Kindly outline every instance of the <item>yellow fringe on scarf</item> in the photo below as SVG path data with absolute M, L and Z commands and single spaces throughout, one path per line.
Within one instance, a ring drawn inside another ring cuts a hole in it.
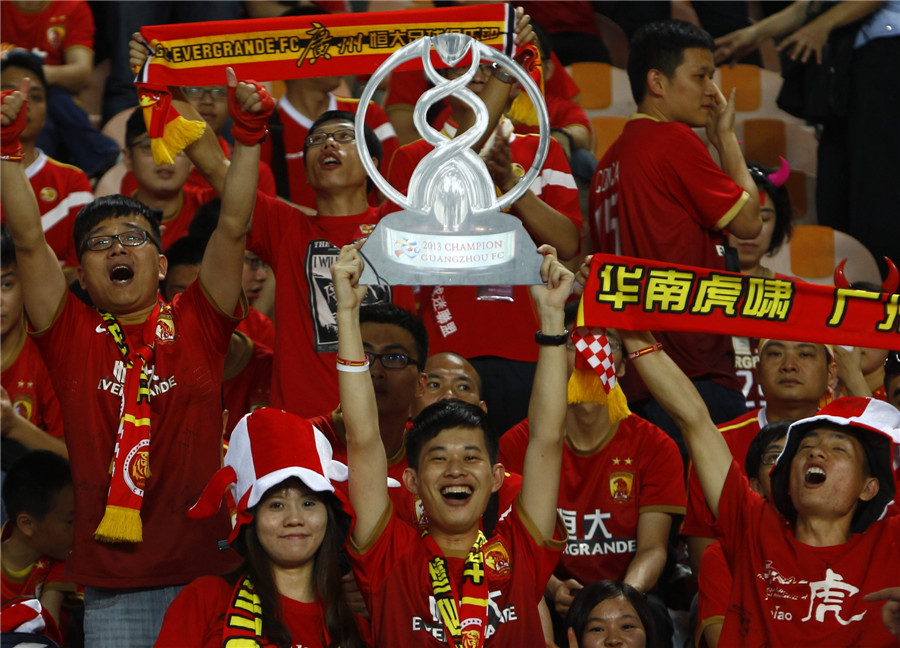
M 123 507 L 108 505 L 103 517 L 94 534 L 95 539 L 106 542 L 142 542 L 142 525 L 139 510 Z
M 610 423 L 615 423 L 625 418 L 631 414 L 626 398 L 617 381 L 616 386 L 607 394 L 603 386 L 601 377 L 593 370 L 575 369 L 568 383 L 568 403 L 573 404 L 593 402 L 606 405 Z
M 154 160 L 158 166 L 174 163 L 174 157 L 180 153 L 188 146 L 201 137 L 206 127 L 206 122 L 189 120 L 179 115 L 165 126 L 164 137 L 151 139 L 151 148 Z

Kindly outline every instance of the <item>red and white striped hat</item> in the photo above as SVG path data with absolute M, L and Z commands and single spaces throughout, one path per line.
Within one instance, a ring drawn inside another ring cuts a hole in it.
M 248 511 L 257 505 L 267 490 L 291 477 L 299 478 L 310 490 L 317 492 L 334 493 L 333 481 L 346 481 L 348 476 L 347 465 L 332 459 L 332 448 L 326 437 L 307 420 L 293 414 L 273 408 L 261 408 L 243 417 L 233 430 L 222 468 L 211 479 L 198 501 L 188 513 L 191 518 L 209 517 L 219 509 L 223 493 L 229 486 L 236 506 L 236 519 L 229 541 L 233 542 L 242 526 L 253 519 Z
M 780 512 L 791 521 L 795 521 L 797 513 L 789 494 L 789 478 L 791 462 L 796 454 L 801 440 L 810 429 L 825 426 L 834 426 L 845 428 L 859 440 L 866 454 L 872 475 L 879 480 L 879 491 L 872 500 L 860 503 L 854 515 L 851 531 L 855 533 L 863 532 L 871 523 L 881 518 L 896 494 L 895 471 L 900 465 L 900 412 L 888 403 L 872 398 L 844 397 L 833 401 L 814 415 L 794 422 L 789 429 L 784 448 L 771 472 L 772 493 L 773 501 Z

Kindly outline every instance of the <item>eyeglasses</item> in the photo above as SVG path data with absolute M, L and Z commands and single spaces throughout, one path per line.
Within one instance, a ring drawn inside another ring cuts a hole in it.
M 760 458 L 762 465 L 774 465 L 781 454 L 783 450 L 777 450 L 775 451 L 770 451 L 761 453 Z
M 306 141 L 307 146 L 311 147 L 323 145 L 330 138 L 339 143 L 347 143 L 355 141 L 355 131 L 351 129 L 339 129 L 331 132 L 318 131 L 307 136 Z
M 462 67 L 448 68 L 444 68 L 443 73 L 445 77 L 451 80 L 458 78 L 469 71 L 469 66 L 460 66 Z M 480 70 L 482 74 L 489 75 L 493 66 L 489 63 L 483 63 L 478 66 L 478 70 Z
M 227 97 L 227 90 L 222 87 L 187 86 L 182 88 L 186 98 L 194 100 L 203 100 L 208 94 L 213 101 L 222 102 L 226 101 Z
M 403 353 L 391 353 L 379 354 L 370 352 L 365 353 L 370 366 L 374 365 L 375 361 L 380 359 L 382 366 L 386 369 L 405 369 L 410 363 L 418 365 L 418 361 Z
M 269 266 L 261 259 L 257 257 L 249 258 L 251 257 L 244 257 L 244 263 L 248 265 L 252 271 L 256 271 L 260 269 L 268 269 Z
M 121 246 L 128 247 L 137 247 L 143 245 L 149 238 L 159 250 L 159 246 L 154 238 L 146 230 L 134 230 L 125 232 L 118 234 L 96 236 L 85 239 L 82 244 L 82 250 L 101 251 L 111 248 L 114 240 L 118 241 Z

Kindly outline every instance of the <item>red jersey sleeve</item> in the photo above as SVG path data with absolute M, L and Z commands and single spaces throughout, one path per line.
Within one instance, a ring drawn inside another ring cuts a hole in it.
M 83 46 L 93 51 L 95 28 L 93 15 L 87 2 L 86 1 L 57 3 L 70 5 L 66 27 L 66 33 L 63 45 L 63 52 L 72 46 Z
M 746 200 L 745 191 L 715 163 L 700 139 L 686 124 L 677 124 L 678 128 L 667 129 L 664 133 L 669 141 L 664 143 L 667 154 L 664 159 L 670 171 L 666 176 L 671 179 L 669 188 L 676 200 L 687 208 L 701 226 L 711 230 L 722 230 L 732 220 Z

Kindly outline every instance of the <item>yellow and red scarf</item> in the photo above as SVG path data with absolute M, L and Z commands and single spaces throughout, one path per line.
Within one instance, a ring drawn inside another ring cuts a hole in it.
M 768 279 L 730 272 L 622 256 L 594 254 L 579 313 L 578 326 L 604 326 L 629 330 L 684 331 L 834 344 L 844 344 L 884 349 L 900 348 L 900 295 L 815 284 L 782 278 Z
M 450 577 L 446 560 L 437 544 L 426 529 L 422 536 L 425 545 L 432 557 L 429 566 L 429 573 L 437 607 L 440 612 L 446 630 L 448 647 L 453 648 L 481 648 L 485 640 L 489 591 L 482 548 L 486 542 L 483 532 L 479 530 L 476 540 L 465 561 L 461 597 L 457 592 L 457 588 Z
M 157 327 L 161 311 L 170 309 L 159 301 L 142 327 L 142 339 L 151 341 L 135 347 L 118 321 L 111 313 L 99 312 L 122 357 L 126 371 L 114 456 L 111 462 L 111 479 L 104 516 L 94 533 L 95 539 L 105 542 L 127 542 L 136 543 L 142 541 L 142 526 L 140 513 L 147 480 L 150 476 L 149 452 L 150 448 L 150 394 L 147 368 L 153 358 Z

